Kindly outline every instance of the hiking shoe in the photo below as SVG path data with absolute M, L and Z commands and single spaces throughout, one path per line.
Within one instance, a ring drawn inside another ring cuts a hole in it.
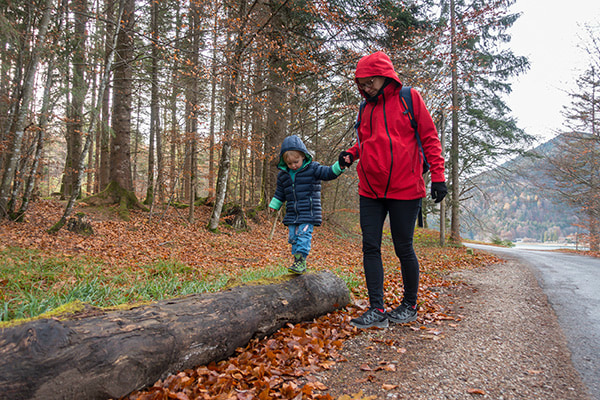
M 403 303 L 401 305 L 388 313 L 388 319 L 395 323 L 406 323 L 414 321 L 417 319 L 417 311 L 416 306 L 409 306 Z
M 290 267 L 288 267 L 288 271 L 295 274 L 304 274 L 306 271 L 306 259 L 301 255 L 303 254 L 296 253 L 298 254 L 294 254 L 294 261 Z
M 350 324 L 356 327 L 361 329 L 373 327 L 383 328 L 387 328 L 389 325 L 386 312 L 383 312 L 377 309 L 373 308 L 368 310 L 360 316 L 356 318 L 350 320 Z

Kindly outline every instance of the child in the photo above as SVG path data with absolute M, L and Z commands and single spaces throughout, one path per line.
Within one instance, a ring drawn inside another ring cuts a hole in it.
M 281 171 L 278 174 L 275 194 L 269 205 L 270 209 L 279 210 L 286 201 L 286 212 L 283 221 L 284 225 L 288 226 L 289 232 L 288 242 L 292 245 L 291 251 L 294 257 L 293 263 L 288 269 L 291 273 L 302 274 L 306 271 L 306 262 L 311 246 L 313 227 L 321 225 L 322 220 L 321 197 L 321 180 L 332 180 L 338 177 L 342 172 L 338 161 L 332 167 L 322 166 L 317 162 L 312 161 L 312 156 L 302 141 L 298 136 L 293 135 L 285 138 L 282 144 L 278 166 Z

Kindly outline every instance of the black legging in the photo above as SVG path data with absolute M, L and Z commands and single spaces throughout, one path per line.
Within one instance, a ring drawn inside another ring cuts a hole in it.
M 384 273 L 381 255 L 381 246 L 383 226 L 386 217 L 389 213 L 391 234 L 396 254 L 400 261 L 404 290 L 404 302 L 410 305 L 416 305 L 419 280 L 419 264 L 413 246 L 413 239 L 415 223 L 421 204 L 421 199 L 408 200 L 374 199 L 360 196 L 360 221 L 363 238 L 363 262 L 367 288 L 371 307 L 384 309 Z

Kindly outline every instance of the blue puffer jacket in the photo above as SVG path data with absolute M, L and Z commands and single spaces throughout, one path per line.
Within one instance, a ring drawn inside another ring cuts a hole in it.
M 281 170 L 278 175 L 275 194 L 268 207 L 278 210 L 286 202 L 286 213 L 283 221 L 284 225 L 309 223 L 317 226 L 321 224 L 322 220 L 321 193 L 321 180 L 332 180 L 338 177 L 342 172 L 338 162 L 331 166 L 321 166 L 318 162 L 312 161 L 312 156 L 300 138 L 295 135 L 285 137 L 280 151 L 278 167 Z M 306 158 L 302 167 L 295 171 L 290 171 L 283 159 L 283 153 L 292 150 L 304 152 Z

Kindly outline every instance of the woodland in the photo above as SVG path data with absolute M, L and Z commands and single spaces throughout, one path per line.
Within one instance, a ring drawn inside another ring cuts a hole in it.
M 390 56 L 404 83 L 419 89 L 436 123 L 444 149 L 449 194 L 439 207 L 423 199 L 424 227 L 437 218 L 440 232 L 417 228 L 416 244 L 423 270 L 419 323 L 424 331 L 456 317 L 446 315 L 436 302 L 435 287 L 452 284 L 443 278 L 448 269 L 476 266 L 496 260 L 461 248 L 460 222 L 464 202 L 478 186 L 473 177 L 507 158 L 524 153 L 534 138 L 519 128 L 505 101 L 512 79 L 528 69 L 528 60 L 510 50 L 510 28 L 519 16 L 511 11 L 512 1 L 452 0 L 414 2 L 337 0 L 328 2 L 287 0 L 249 1 L 40 0 L 0 2 L 0 253 L 3 323 L 66 313 L 83 318 L 105 307 L 151 302 L 198 293 L 223 291 L 239 282 L 285 275 L 289 254 L 279 215 L 268 215 L 265 208 L 274 192 L 279 148 L 286 135 L 298 134 L 320 164 L 331 165 L 355 140 L 354 124 L 360 98 L 352 75 L 359 57 L 381 49 Z M 330 270 L 344 281 L 355 300 L 348 308 L 299 325 L 291 324 L 271 339 L 254 338 L 247 347 L 236 350 L 235 358 L 176 373 L 129 398 L 329 398 L 323 385 L 305 377 L 312 371 L 330 366 L 345 338 L 358 333 L 347 324 L 351 314 L 358 314 L 365 301 L 357 226 L 357 179 L 354 166 L 337 180 L 323 184 L 324 226 L 317 229 L 308 269 Z M 597 79 L 593 63 L 582 81 L 585 97 L 567 110 L 573 124 L 570 147 L 586 157 L 566 157 L 547 175 L 564 178 L 555 187 L 583 212 L 590 239 L 597 238 L 598 204 L 598 133 L 595 121 Z M 391 277 L 390 303 L 398 301 L 402 283 Z M 393 263 L 394 253 L 387 242 L 385 263 Z M 597 42 L 590 30 L 591 50 Z
M 460 201 L 470 186 L 460 181 L 498 158 L 520 151 L 531 138 L 518 127 L 502 97 L 510 90 L 510 79 L 528 68 L 527 58 L 513 54 L 508 45 L 510 27 L 519 16 L 510 11 L 510 1 L 372 2 L 353 1 L 297 2 L 290 0 L 267 2 L 135 1 L 44 1 L 2 2 L 2 28 L 0 138 L 0 208 L 2 217 L 17 220 L 24 217 L 32 198 L 54 196 L 68 201 L 63 217 L 48 228 L 59 230 L 66 222 L 78 198 L 92 204 L 118 204 L 124 219 L 131 208 L 153 210 L 164 205 L 185 204 L 191 223 L 197 201 L 208 201 L 213 208 L 209 220 L 199 222 L 216 231 L 225 203 L 236 204 L 241 211 L 264 208 L 273 194 L 277 170 L 274 165 L 282 139 L 291 133 L 300 136 L 321 164 L 333 164 L 339 153 L 352 145 L 355 134 L 352 128 L 360 99 L 352 75 L 358 58 L 376 50 L 384 50 L 393 61 L 403 81 L 421 91 L 445 144 L 450 194 L 442 212 L 455 242 L 460 240 Z M 356 177 L 352 171 L 323 190 L 324 204 L 329 210 L 356 209 Z M 423 207 L 425 216 L 438 212 L 427 198 Z

